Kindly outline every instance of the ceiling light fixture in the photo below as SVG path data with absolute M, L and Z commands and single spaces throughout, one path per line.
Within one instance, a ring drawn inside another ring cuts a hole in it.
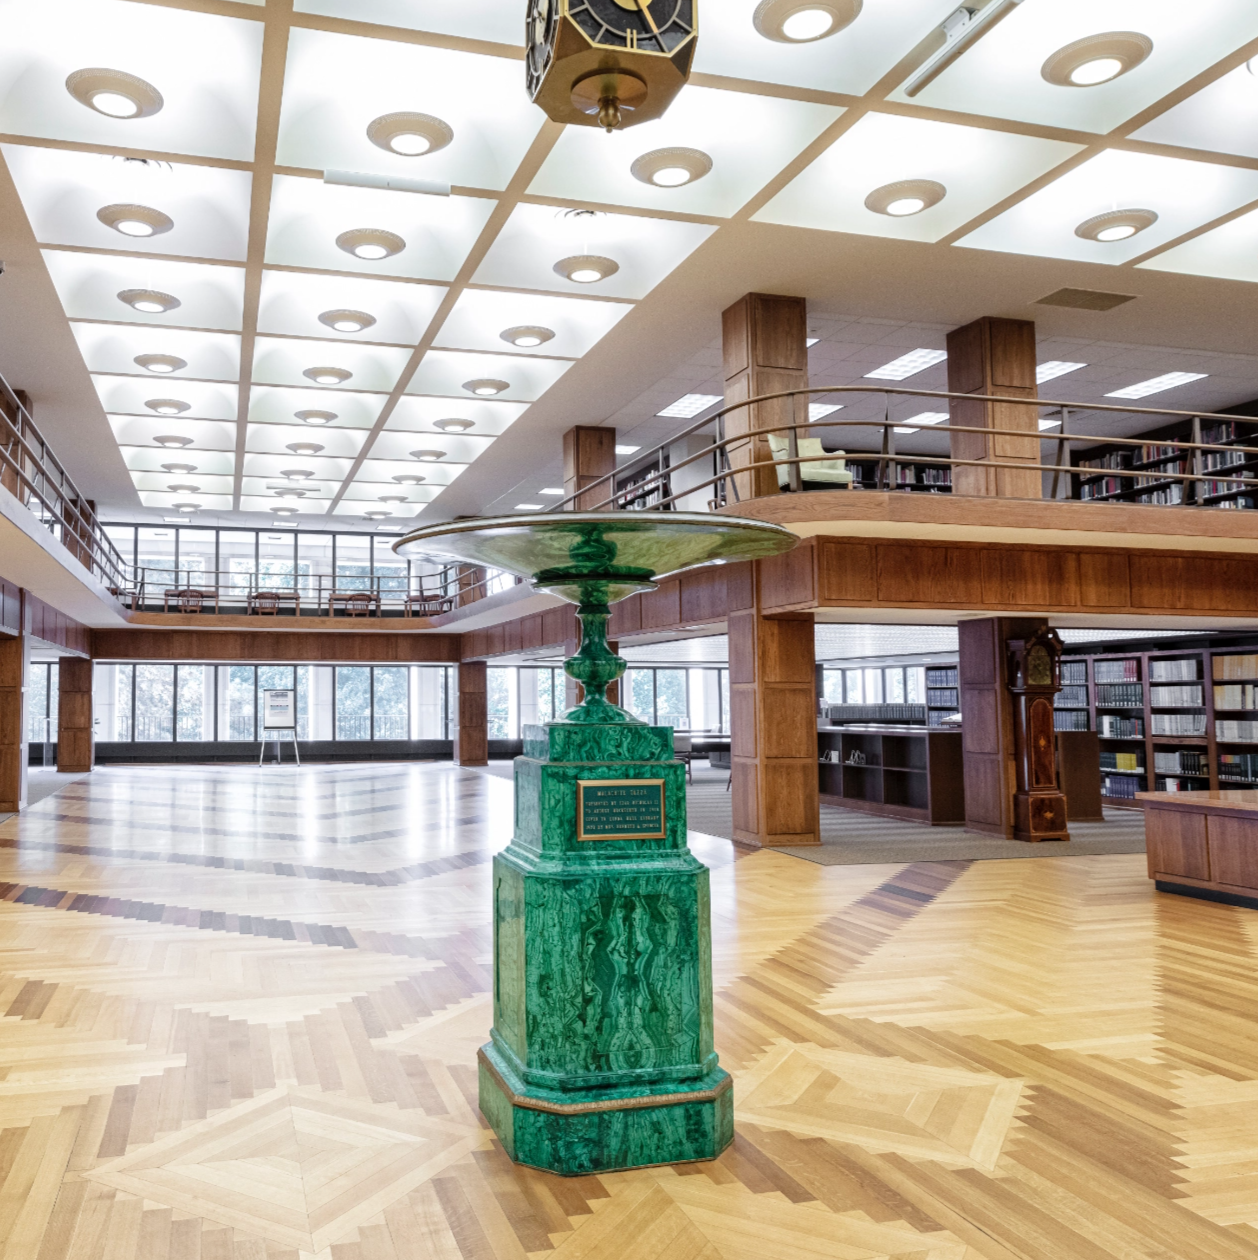
M 893 426 L 896 433 L 913 433 L 918 431 L 920 427 L 936 425 L 949 420 L 949 412 L 924 412 L 907 418 L 907 423 L 915 427 L 905 427 Z
M 364 513 L 365 517 L 371 520 L 381 520 L 386 519 L 392 515 L 391 511 L 383 509 L 372 509 Z
M 596 283 L 609 277 L 619 271 L 619 264 L 610 258 L 594 255 L 578 255 L 565 258 L 556 263 L 553 269 L 556 273 L 574 283 L 585 284 Z
M 566 494 L 564 489 L 555 487 L 543 488 L 539 491 L 540 495 L 555 497 L 562 497 Z
M 1127 209 L 1111 211 L 1094 216 L 1079 224 L 1074 231 L 1077 237 L 1102 243 L 1113 243 L 1129 239 L 1157 222 L 1158 216 L 1156 212 L 1146 209 Z
M 441 431 L 449 433 L 463 433 L 475 427 L 475 422 L 465 418 L 447 418 L 434 421 L 434 427 Z
M 500 339 L 520 348 L 533 348 L 541 345 L 553 339 L 556 335 L 554 331 L 542 326 L 516 326 L 507 329 L 500 333 Z
M 1062 423 L 1060 418 L 1054 419 L 1038 419 L 1038 431 L 1042 432 L 1051 430 L 1060 427 Z
M 837 33 L 853 22 L 862 10 L 863 0 L 776 0 L 762 0 L 753 14 L 753 25 L 760 35 L 775 42 L 788 43 L 804 43 L 823 39 Z
M 435 462 L 444 458 L 446 454 L 445 450 L 427 449 L 423 449 L 410 452 L 411 456 L 416 459 L 426 462 Z
M 1037 384 L 1042 384 L 1088 366 L 1086 363 L 1069 361 L 1047 361 L 1038 365 L 1036 374 Z
M 479 378 L 463 383 L 462 388 L 467 391 L 476 395 L 484 397 L 494 396 L 503 392 L 510 388 L 509 382 L 501 380 L 488 378 Z
M 186 361 L 174 355 L 160 354 L 142 354 L 135 357 L 133 361 L 139 366 L 151 372 L 162 374 L 169 374 L 183 369 L 188 366 Z
M 617 455 L 630 455 L 639 451 L 641 447 L 637 445 L 616 445 L 614 449 Z
M 400 484 L 409 485 L 418 485 L 426 481 L 426 477 L 419 474 L 408 473 L 408 474 L 393 475 L 392 479 Z
M 173 296 L 159 291 L 144 289 L 129 289 L 118 292 L 117 296 L 120 301 L 141 313 L 164 314 L 181 306 L 181 301 Z
M 192 502 L 177 502 L 171 505 L 177 511 L 183 514 L 189 514 L 194 513 L 200 509 L 200 504 Z
M 161 93 L 145 80 L 125 72 L 106 68 L 84 68 L 71 73 L 65 81 L 66 90 L 81 104 L 113 119 L 125 120 L 150 116 L 160 111 L 164 103 Z
M 402 252 L 406 247 L 406 242 L 398 235 L 383 229 L 365 228 L 343 232 L 336 239 L 336 245 L 342 250 L 362 260 L 371 261 L 379 261 Z
M 358 333 L 374 325 L 377 321 L 373 316 L 365 312 L 348 309 L 336 309 L 323 312 L 318 316 L 319 322 L 339 332 L 346 333 Z
M 166 214 L 150 207 L 135 204 L 117 203 L 102 207 L 97 213 L 98 220 L 119 233 L 132 238 L 144 238 L 163 234 L 172 230 L 174 226 L 173 220 Z
M 682 147 L 671 147 L 650 151 L 640 156 L 631 164 L 630 171 L 634 178 L 648 185 L 664 188 L 677 188 L 696 181 L 710 173 L 713 168 L 713 160 L 708 154 L 698 149 Z
M 843 404 L 818 404 L 814 403 L 809 405 L 808 412 L 809 423 L 816 422 L 837 411 L 843 409 Z
M 189 437 L 176 435 L 160 435 L 153 439 L 156 445 L 164 448 L 179 449 L 192 445 L 193 439 Z
M 1152 40 L 1140 33 L 1127 31 L 1095 34 L 1073 42 L 1054 52 L 1041 66 L 1041 77 L 1052 85 L 1068 87 L 1090 87 L 1109 82 L 1137 67 L 1148 58 L 1154 47 Z
M 166 416 L 177 415 L 190 410 L 190 404 L 180 399 L 149 399 L 144 405 L 155 413 Z
M 171 493 L 182 494 L 195 494 L 201 492 L 201 488 L 197 485 L 188 483 L 170 483 L 167 488 Z
M 293 487 L 285 487 L 275 491 L 276 497 L 285 498 L 302 498 L 306 495 L 306 490 Z
M 967 4 L 954 10 L 936 29 L 935 38 L 940 42 L 935 51 L 914 73 L 904 85 L 904 93 L 910 98 L 915 97 L 997 24 L 1011 13 L 1024 0 L 992 0 L 979 11 Z
M 300 481 L 313 478 L 315 474 L 311 470 L 297 469 L 291 469 L 287 470 L 281 470 L 280 475 L 286 479 L 292 481 Z
M 865 199 L 864 205 L 871 211 L 893 217 L 905 217 L 917 214 L 936 205 L 947 196 L 947 188 L 937 181 L 922 179 L 913 179 L 890 183 L 874 190 Z
M 353 373 L 343 368 L 321 366 L 309 368 L 303 371 L 304 376 L 320 385 L 328 386 L 339 385 L 344 383 L 352 378 Z
M 919 348 L 908 353 L 864 375 L 866 379 L 903 380 L 947 359 L 947 351 Z
M 1107 394 L 1106 397 L 1134 400 L 1138 400 L 1182 385 L 1205 379 L 1208 374 L 1179 372 L 1171 372 Z
M 294 413 L 295 417 L 308 424 L 321 425 L 326 425 L 338 418 L 338 413 L 322 410 L 302 410 Z
M 544 505 L 540 504 L 521 503 L 514 506 L 516 511 L 541 511 Z
M 175 463 L 165 463 L 161 466 L 163 470 L 172 475 L 184 474 L 186 475 L 194 473 L 198 466 L 187 463 Z
M 656 414 L 660 418 L 690 419 L 723 400 L 723 396 L 691 393 L 683 396 Z
M 432 115 L 414 112 L 395 112 L 375 118 L 367 127 L 367 136 L 374 145 L 389 152 L 406 157 L 421 156 L 437 152 L 450 144 L 455 136 L 452 128 L 442 120 Z
M 286 448 L 294 454 L 311 456 L 316 455 L 325 449 L 321 444 L 310 442 L 301 441 L 287 444 Z
M 291 506 L 280 506 L 273 507 L 269 510 L 276 515 L 281 516 L 292 516 L 298 514 L 298 509 Z
M 390 503 L 404 503 L 408 502 L 408 495 L 404 494 L 385 494 L 378 497 L 381 502 Z

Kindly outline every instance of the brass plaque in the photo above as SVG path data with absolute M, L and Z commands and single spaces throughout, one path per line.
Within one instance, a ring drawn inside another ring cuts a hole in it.
M 616 779 L 578 781 L 577 841 L 644 840 L 664 839 L 666 834 L 664 779 Z

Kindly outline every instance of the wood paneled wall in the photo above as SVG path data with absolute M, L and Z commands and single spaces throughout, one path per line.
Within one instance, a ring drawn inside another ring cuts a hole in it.
M 79 655 L 89 657 L 91 653 L 91 630 L 27 592 L 26 598 L 29 620 L 28 630 L 31 635 L 48 643 L 54 644 Z
M 22 591 L 18 586 L 4 579 L 0 579 L 0 633 L 15 635 L 22 633 Z
M 460 766 L 483 766 L 488 764 L 487 697 L 487 664 L 483 661 L 462 662 L 458 669 L 458 691 L 457 724 L 454 736 L 454 759 Z
M 57 767 L 60 772 L 78 773 L 92 770 L 94 762 L 93 719 L 93 661 L 78 657 L 62 657 L 59 661 L 59 708 Z
M 29 641 L 24 632 L 0 637 L 0 813 L 16 812 L 25 806 L 27 785 L 27 680 L 29 669 Z M 20 627 L 24 617 L 18 620 Z
M 463 634 L 460 641 L 463 661 L 483 659 L 505 654 L 553 648 L 557 654 L 565 643 L 578 637 L 578 627 L 574 605 L 564 604 L 541 612 L 492 627 Z
M 572 496 L 598 480 L 614 472 L 616 465 L 616 429 L 608 427 L 576 426 L 564 432 L 563 441 L 564 488 L 567 496 Z M 613 480 L 600 484 L 588 494 L 577 499 L 574 504 L 575 510 L 587 510 L 611 497 L 616 492 Z
M 956 392 L 1033 399 L 1037 397 L 1035 324 L 1029 321 L 985 317 L 951 332 L 947 338 L 948 389 Z M 954 399 L 950 401 L 950 424 L 1025 431 L 1027 437 L 997 434 L 950 433 L 951 457 L 966 460 L 1039 463 L 1038 411 L 1035 407 Z M 953 468 L 953 486 L 957 494 L 1041 499 L 1043 478 L 1038 470 L 972 466 Z
M 101 660 L 187 661 L 226 662 L 428 664 L 451 663 L 459 661 L 460 637 L 453 635 L 319 632 L 175 630 L 124 629 L 92 631 L 92 657 Z

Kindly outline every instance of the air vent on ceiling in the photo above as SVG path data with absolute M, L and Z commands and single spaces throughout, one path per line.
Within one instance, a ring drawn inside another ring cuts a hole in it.
M 1064 288 L 1037 300 L 1036 304 L 1049 305 L 1083 310 L 1108 311 L 1135 299 L 1136 295 L 1132 295 L 1068 288 Z

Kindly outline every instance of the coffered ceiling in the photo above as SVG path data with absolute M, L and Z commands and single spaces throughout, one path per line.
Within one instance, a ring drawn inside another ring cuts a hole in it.
M 1251 0 L 1023 0 L 915 95 L 912 83 L 956 8 L 954 0 L 864 0 L 850 25 L 825 38 L 794 44 L 764 39 L 753 22 L 758 0 L 703 0 L 695 76 L 663 119 L 614 134 L 550 124 L 523 92 L 521 0 L 0 0 L 0 218 L 20 204 L 22 221 L 0 230 L 10 266 L 0 291 L 3 371 L 31 392 L 61 457 L 109 517 L 245 520 L 395 530 L 409 520 L 504 508 L 555 483 L 559 432 L 570 423 L 614 423 L 638 445 L 682 426 L 653 415 L 684 392 L 721 393 L 716 321 L 722 306 L 752 287 L 807 295 L 818 327 L 813 379 L 843 385 L 905 350 L 941 346 L 945 329 L 983 312 L 1043 318 L 1041 357 L 1085 362 L 1055 392 L 1083 403 L 1162 371 L 1204 372 L 1166 405 L 1221 406 L 1258 392 L 1258 364 L 1244 353 L 1258 275 L 1258 83 L 1257 5 Z M 121 71 L 157 89 L 161 106 L 129 119 L 103 114 L 68 91 L 67 78 L 90 67 Z M 1058 50 L 1114 32 L 1144 53 L 1127 71 L 1090 87 L 1052 81 Z M 428 115 L 445 129 L 428 154 L 408 157 L 370 139 L 371 123 L 401 111 Z M 712 169 L 680 187 L 660 187 L 630 170 L 642 154 L 678 146 L 706 154 Z M 1136 295 L 1111 317 L 1027 307 L 1064 284 Z M 872 193 L 907 180 L 934 188 L 919 213 L 884 213 Z M 1136 209 L 1146 215 L 1135 232 L 1109 241 L 1075 231 L 1088 220 Z M 582 284 L 555 264 L 589 254 L 617 264 L 601 279 Z M 178 299 L 164 312 L 118 296 L 138 289 Z M 137 206 L 151 236 L 118 230 Z M 908 383 L 940 386 L 939 366 Z

